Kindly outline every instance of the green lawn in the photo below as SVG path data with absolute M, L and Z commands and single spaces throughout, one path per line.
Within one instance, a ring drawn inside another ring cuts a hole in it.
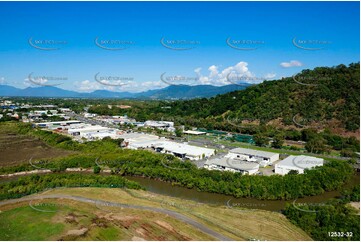
M 65 228 L 65 225 L 62 223 L 53 223 L 52 218 L 58 213 L 54 212 L 40 212 L 33 209 L 29 206 L 23 206 L 11 210 L 5 211 L 0 212 L 0 240 L 45 240 L 49 239 L 53 235 L 57 234 L 61 234 Z M 47 209 L 51 210 L 51 208 L 43 208 Z

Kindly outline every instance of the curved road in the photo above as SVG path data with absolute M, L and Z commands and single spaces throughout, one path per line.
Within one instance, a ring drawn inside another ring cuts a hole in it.
M 76 196 L 64 195 L 60 195 L 54 194 L 56 195 L 38 195 L 34 197 L 25 197 L 17 199 L 13 199 L 0 202 L 0 206 L 4 205 L 11 204 L 23 201 L 30 201 L 36 199 L 68 199 L 88 203 L 92 203 L 96 205 L 102 204 L 107 206 L 127 208 L 146 210 L 166 214 L 174 218 L 182 221 L 193 226 L 198 229 L 204 233 L 209 235 L 219 240 L 226 241 L 231 241 L 231 239 L 210 229 L 202 224 L 192 219 L 177 212 L 171 210 L 160 208 L 144 206 L 136 205 L 132 205 L 113 202 Z

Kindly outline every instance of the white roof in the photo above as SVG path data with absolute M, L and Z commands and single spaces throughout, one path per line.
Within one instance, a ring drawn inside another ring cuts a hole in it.
M 139 143 L 147 141 L 158 141 L 160 139 L 159 136 L 147 134 L 138 133 L 134 132 L 135 133 L 124 133 L 120 135 L 120 138 L 122 138 L 131 142 L 135 142 Z
M 168 126 L 173 126 L 173 122 L 167 121 L 157 121 L 149 120 L 145 122 L 144 125 L 147 126 L 161 127 Z
M 206 134 L 206 132 L 198 131 L 189 130 L 187 131 L 183 131 L 183 133 L 188 134 L 192 134 L 197 135 Z
M 229 151 L 230 153 L 245 154 L 255 156 L 267 158 L 270 158 L 276 155 L 280 155 L 277 153 L 269 152 L 256 150 L 244 148 L 236 148 Z
M 203 154 L 207 156 L 213 154 L 215 150 L 213 149 L 206 148 L 179 143 L 174 142 L 170 141 L 164 141 L 154 144 L 155 147 L 160 147 L 170 152 L 181 154 L 185 154 L 191 156 L 202 156 Z
M 151 147 L 154 143 L 156 141 L 152 140 L 146 140 L 148 141 L 138 142 L 131 142 L 129 143 L 129 147 L 140 148 Z
M 250 170 L 259 169 L 259 164 L 254 162 L 250 162 L 242 160 L 237 159 L 233 159 L 222 157 L 224 158 L 218 158 L 207 160 L 205 163 L 205 165 L 212 165 L 212 164 L 216 165 L 245 171 Z
M 117 136 L 115 132 L 91 132 L 84 134 L 87 136 L 94 137 L 103 138 L 108 137 L 115 138 Z
M 69 120 L 67 121 L 56 121 L 50 122 L 36 123 L 37 125 L 42 124 L 46 125 L 49 124 L 55 124 L 60 123 L 60 124 L 75 123 L 81 123 L 81 121 L 75 120 Z
M 292 156 L 289 156 L 283 160 L 282 160 L 277 164 L 275 165 L 280 166 L 294 167 L 296 168 L 307 169 L 312 168 L 318 166 L 322 166 L 324 161 L 322 158 L 318 158 L 310 156 L 300 155 L 301 156 L 296 156 L 290 155 Z
M 97 125 L 93 125 L 95 126 L 86 126 L 81 128 L 69 129 L 68 130 L 69 133 L 80 132 L 88 132 L 100 130 L 110 130 L 110 128 L 105 127 Z

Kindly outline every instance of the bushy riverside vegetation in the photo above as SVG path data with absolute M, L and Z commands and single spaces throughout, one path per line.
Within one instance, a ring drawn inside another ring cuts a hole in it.
M 323 240 L 330 241 L 328 240 L 338 241 L 343 240 L 360 241 L 360 216 L 357 210 L 348 205 L 343 200 L 334 200 L 325 204 L 321 204 L 296 206 L 292 204 L 287 205 L 284 213 L 290 221 L 301 228 L 311 236 L 315 240 Z
M 40 168 L 53 170 L 54 172 L 63 171 L 67 168 L 93 168 L 98 165 L 103 169 L 110 168 L 114 174 L 142 176 L 159 179 L 189 188 L 195 188 L 202 191 L 232 195 L 236 197 L 251 197 L 261 199 L 293 199 L 305 196 L 321 194 L 325 191 L 331 191 L 339 188 L 353 175 L 353 170 L 347 162 L 333 160 L 321 167 L 306 171 L 305 174 L 280 176 L 279 175 L 269 176 L 254 176 L 242 175 L 238 173 L 215 171 L 211 171 L 204 169 L 199 169 L 193 164 L 189 162 L 183 162 L 171 156 L 157 154 L 149 151 L 136 150 L 128 150 L 119 148 L 119 141 L 108 139 L 101 141 L 91 142 L 80 144 L 66 138 L 61 135 L 45 131 L 29 128 L 29 126 L 22 124 L 18 124 L 20 131 L 29 135 L 35 135 L 58 147 L 81 151 L 81 154 L 72 155 L 64 158 L 56 158 L 49 161 L 32 161 L 31 163 L 13 167 L 6 167 L 0 168 L 0 173 L 8 173 L 35 169 Z
M 342 201 L 347 202 L 360 202 L 360 185 L 356 186 L 352 187 L 354 188 L 343 190 L 341 194 L 342 194 Z
M 131 181 L 119 176 L 103 176 L 88 174 L 47 174 L 45 175 L 34 175 L 22 177 L 14 181 L 0 183 L 0 200 L 7 199 L 11 199 L 20 197 L 31 194 L 40 192 L 44 190 L 53 188 L 62 187 L 97 187 L 120 188 L 140 189 L 144 189 L 138 182 Z

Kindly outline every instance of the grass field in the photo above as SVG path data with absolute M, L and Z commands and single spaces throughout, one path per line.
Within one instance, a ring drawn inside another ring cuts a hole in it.
M 183 222 L 161 213 L 136 209 L 107 207 L 64 199 L 47 199 L 33 202 L 35 208 L 40 208 L 41 212 L 31 208 L 28 203 L 24 202 L 0 207 L 0 240 L 129 240 L 214 240 L 214 238 Z M 258 210 L 248 210 L 232 209 L 225 206 L 213 206 L 152 193 L 145 191 L 101 188 L 66 188 L 48 191 L 40 194 L 61 194 L 85 197 L 119 203 L 169 209 L 180 213 L 198 222 L 219 233 L 235 240 L 312 240 L 307 234 L 297 227 L 291 224 L 282 214 Z
M 7 122 L 9 123 L 0 123 L 0 148 L 1 152 L 0 161 L 0 167 L 13 166 L 24 163 L 28 163 L 31 158 L 34 160 L 39 159 L 45 159 L 69 155 L 75 153 L 70 151 L 69 151 L 51 147 L 46 144 L 42 141 L 36 138 L 16 133 L 16 128 L 13 126 L 17 124 Z

